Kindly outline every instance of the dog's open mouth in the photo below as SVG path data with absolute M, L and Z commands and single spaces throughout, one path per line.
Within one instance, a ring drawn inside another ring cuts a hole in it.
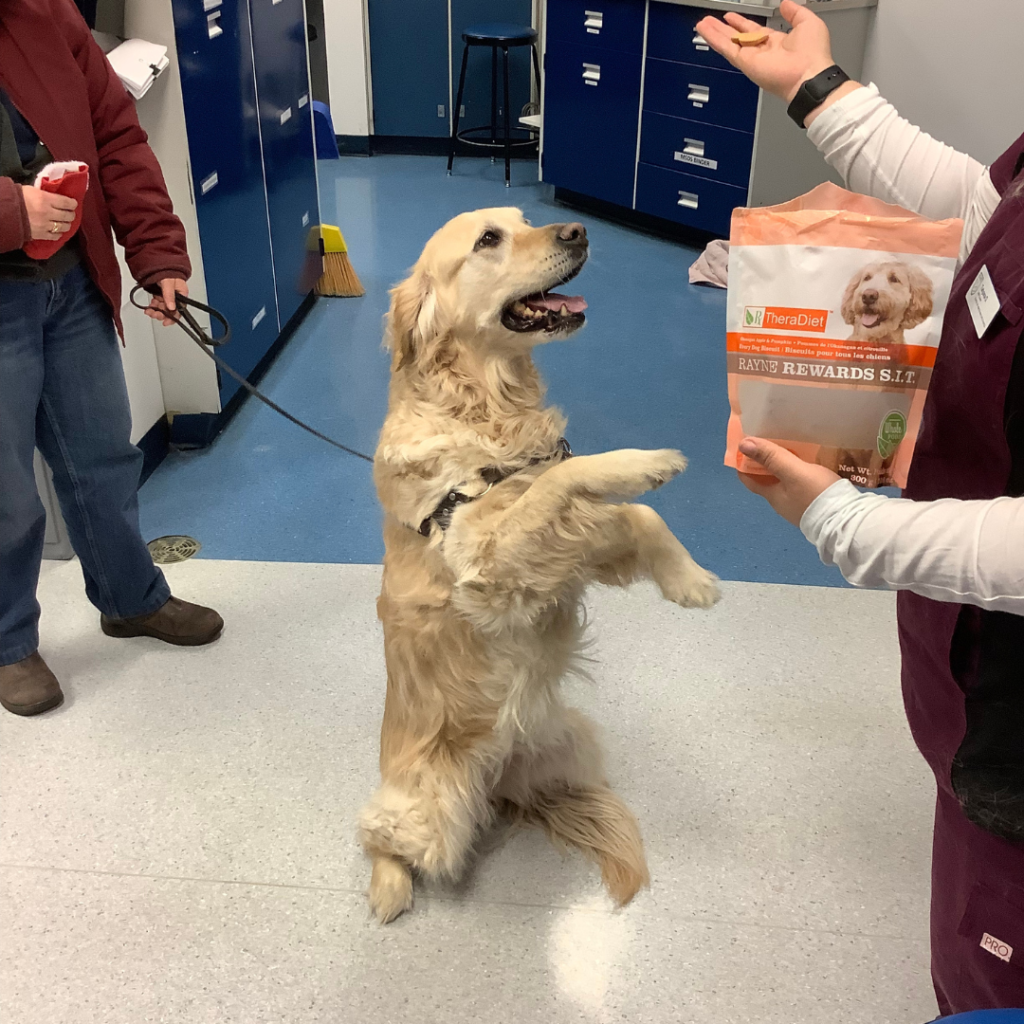
M 549 291 L 542 291 L 528 295 L 509 304 L 502 312 L 502 325 L 509 330 L 519 332 L 544 331 L 551 333 L 561 330 L 576 329 L 584 323 L 587 304 L 583 296 L 569 296 Z
M 882 319 L 881 315 L 878 313 L 864 313 L 861 317 L 861 323 L 864 328 L 870 329 L 876 327 Z

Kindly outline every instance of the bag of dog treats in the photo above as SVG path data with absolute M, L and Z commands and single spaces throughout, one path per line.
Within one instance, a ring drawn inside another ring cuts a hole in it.
M 824 465 L 862 487 L 905 486 L 940 337 L 943 316 L 955 272 L 963 225 L 961 220 L 933 221 L 828 183 L 788 203 L 773 207 L 736 209 L 732 220 L 728 288 L 727 337 L 728 389 L 731 409 L 725 464 L 749 473 L 765 472 L 736 450 L 745 436 L 758 436 L 777 442 L 807 461 Z

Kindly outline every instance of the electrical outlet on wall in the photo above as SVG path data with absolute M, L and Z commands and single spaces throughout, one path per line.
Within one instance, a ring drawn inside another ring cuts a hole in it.
M 437 104 L 437 114 L 438 118 L 445 118 L 446 114 L 446 109 L 444 104 Z

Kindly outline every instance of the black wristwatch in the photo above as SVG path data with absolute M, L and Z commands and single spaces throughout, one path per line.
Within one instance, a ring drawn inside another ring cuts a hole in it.
M 808 115 L 825 101 L 828 96 L 846 82 L 850 81 L 850 77 L 836 64 L 816 76 L 804 82 L 788 108 L 788 114 L 801 129 L 805 128 L 804 122 Z

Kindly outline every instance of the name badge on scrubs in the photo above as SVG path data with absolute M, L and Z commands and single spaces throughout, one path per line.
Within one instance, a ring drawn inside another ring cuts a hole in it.
M 1001 304 L 996 292 L 992 279 L 987 266 L 983 266 L 967 293 L 966 299 L 978 337 L 982 338 L 1000 310 Z

